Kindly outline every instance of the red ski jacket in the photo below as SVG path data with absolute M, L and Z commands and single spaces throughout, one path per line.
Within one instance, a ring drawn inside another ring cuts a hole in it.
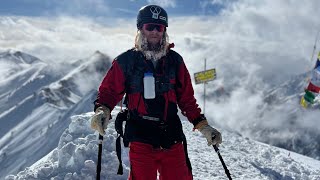
M 128 66 L 133 64 L 135 55 L 143 56 L 142 53 L 131 49 L 117 57 L 113 62 L 111 67 L 108 71 L 99 87 L 98 97 L 96 101 L 96 108 L 101 104 L 106 106 L 112 110 L 115 106 L 123 97 L 126 92 L 128 95 L 128 102 L 129 100 L 128 109 L 131 110 L 137 108 L 140 97 L 140 92 L 135 92 L 128 94 L 127 90 L 129 89 L 128 85 L 132 86 L 136 85 L 134 83 L 128 84 L 128 79 L 126 78 L 128 71 Z M 164 95 L 166 100 L 166 108 L 169 102 L 177 103 L 183 114 L 191 121 L 199 117 L 201 111 L 197 104 L 194 96 L 194 92 L 191 80 L 190 75 L 182 58 L 179 54 L 172 50 L 170 50 L 168 54 L 174 56 L 174 60 L 177 64 L 176 75 L 175 79 L 170 79 L 170 83 L 176 86 L 176 89 L 171 89 Z M 146 115 L 147 113 L 146 108 L 143 101 L 140 100 L 139 106 L 137 110 L 140 115 Z M 139 57 L 139 60 L 143 61 L 147 61 L 147 59 Z M 168 57 L 165 57 L 160 60 L 166 61 Z
M 196 102 L 190 76 L 182 57 L 176 52 L 170 49 L 165 57 L 158 60 L 156 66 L 149 60 L 144 57 L 143 53 L 134 49 L 130 49 L 117 57 L 113 62 L 111 67 L 104 78 L 99 88 L 98 96 L 95 102 L 95 109 L 101 105 L 107 106 L 111 111 L 115 106 L 123 97 L 125 93 L 127 97 L 127 107 L 132 120 L 127 122 L 125 131 L 129 134 L 129 142 L 135 141 L 147 143 L 156 146 L 170 146 L 182 140 L 183 135 L 181 122 L 177 115 L 178 111 L 177 106 L 178 105 L 182 113 L 195 125 L 205 117 L 200 114 L 201 110 Z M 151 100 L 149 99 L 144 99 L 143 92 L 143 77 L 145 72 L 152 72 L 155 79 L 156 98 Z M 159 120 L 160 123 L 153 122 Z

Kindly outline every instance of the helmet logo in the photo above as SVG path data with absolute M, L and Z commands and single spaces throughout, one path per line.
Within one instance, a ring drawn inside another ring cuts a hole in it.
M 159 14 L 161 13 L 161 9 L 159 7 L 153 6 L 150 8 L 150 10 L 152 14 L 152 18 L 157 19 L 158 19 Z

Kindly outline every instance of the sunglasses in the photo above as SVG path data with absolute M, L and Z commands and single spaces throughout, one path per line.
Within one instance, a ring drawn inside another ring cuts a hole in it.
M 155 29 L 159 32 L 164 32 L 166 28 L 165 26 L 160 24 L 156 24 L 148 23 L 149 24 L 145 24 L 144 23 L 143 28 L 148 31 L 153 31 Z

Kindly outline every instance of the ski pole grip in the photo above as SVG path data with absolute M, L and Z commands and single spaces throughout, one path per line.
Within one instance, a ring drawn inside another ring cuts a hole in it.
M 103 142 L 103 136 L 99 134 L 99 140 L 98 144 L 102 144 Z
M 212 145 L 216 152 L 218 153 L 219 151 L 218 145 Z M 212 141 L 215 139 L 215 135 L 212 136 Z
M 219 150 L 217 146 L 215 145 L 213 145 L 214 148 L 216 152 L 219 152 Z
M 102 117 L 101 121 L 102 119 L 102 126 L 103 126 L 106 118 Z

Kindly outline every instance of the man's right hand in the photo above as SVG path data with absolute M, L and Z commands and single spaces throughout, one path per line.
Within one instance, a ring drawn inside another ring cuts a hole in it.
M 107 129 L 107 126 L 109 122 L 110 116 L 110 109 L 104 106 L 101 106 L 97 108 L 94 115 L 91 118 L 91 128 L 96 130 L 103 136 L 105 133 L 105 131 L 103 130 Z

